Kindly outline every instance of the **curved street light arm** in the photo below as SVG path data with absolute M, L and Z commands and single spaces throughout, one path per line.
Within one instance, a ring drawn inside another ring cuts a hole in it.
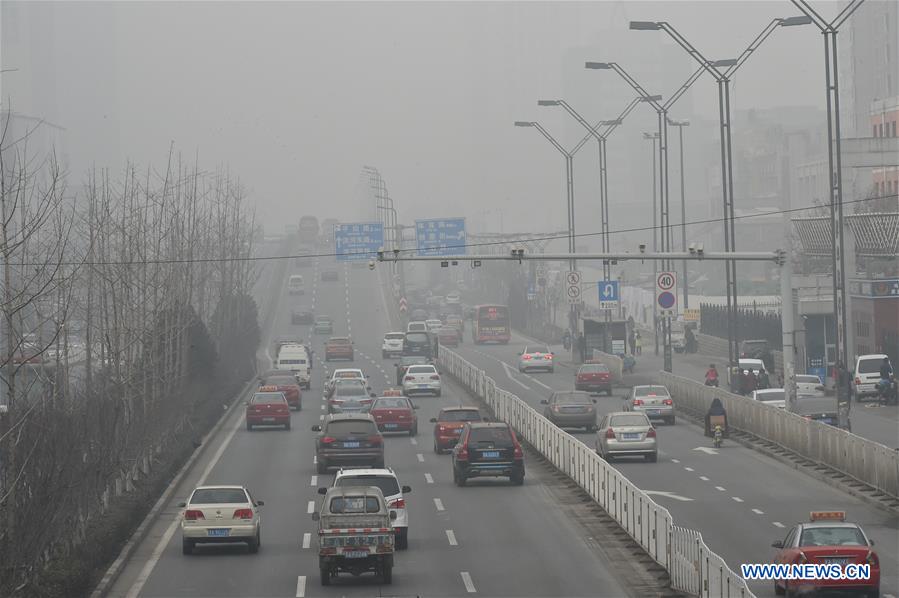
M 712 66 L 712 62 L 707 59 L 693 46 L 676 30 L 668 22 L 658 22 L 660 28 L 664 31 L 693 58 L 699 63 L 701 67 L 718 81 L 722 80 L 722 73 L 716 68 Z
M 700 66 L 685 82 L 663 105 L 666 110 L 672 106 L 695 82 L 705 71 L 704 67 Z
M 832 22 L 831 26 L 834 30 L 839 28 L 865 0 L 852 0 L 835 18 Z
M 622 77 L 641 97 L 645 102 L 649 103 L 658 111 L 662 111 L 663 107 L 634 79 L 617 63 L 613 62 L 608 63 L 612 69 Z
M 564 108 L 580 125 L 589 131 L 588 138 L 591 136 L 595 137 L 597 140 L 601 140 L 602 136 L 597 130 L 603 122 L 601 120 L 597 125 L 593 127 L 564 100 L 559 100 L 558 104 Z M 582 143 L 575 147 L 579 148 Z
M 604 133 L 602 137 L 607 138 L 621 123 L 634 109 L 638 104 L 642 103 L 642 99 L 638 97 L 632 100 L 624 109 L 616 119 L 614 119 L 613 124 L 610 124 Z
M 736 71 L 749 57 L 780 25 L 783 19 L 779 18 L 774 18 L 738 57 L 735 63 L 726 70 L 724 74 L 725 79 L 731 77 Z
M 570 153 L 565 150 L 548 131 L 537 122 L 534 122 L 532 126 L 540 132 L 561 154 L 566 157 L 570 157 Z

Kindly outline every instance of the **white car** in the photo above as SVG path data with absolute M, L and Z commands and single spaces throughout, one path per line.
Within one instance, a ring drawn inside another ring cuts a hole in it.
M 811 395 L 818 396 L 823 395 L 825 389 L 819 377 L 815 375 L 795 375 L 795 379 L 798 395 L 813 396 Z
M 407 332 L 429 332 L 427 324 L 423 321 L 410 321 L 407 325 Z
M 438 319 L 429 319 L 425 321 L 425 324 L 428 332 L 435 333 L 439 328 L 443 327 L 442 321 Z
M 257 553 L 261 544 L 261 519 L 259 509 L 265 502 L 254 499 L 250 492 L 243 486 L 200 486 L 195 489 L 187 502 L 179 503 L 179 507 L 184 509 L 181 517 L 182 551 L 186 556 L 192 554 L 197 544 L 212 543 L 247 543 L 250 553 Z
M 769 388 L 767 389 L 756 390 L 752 392 L 751 398 L 761 402 L 781 409 L 785 409 L 785 390 L 782 388 Z
M 408 545 L 408 535 L 409 519 L 404 496 L 412 491 L 409 486 L 401 486 L 393 470 L 389 468 L 377 469 L 340 469 L 335 476 L 333 487 L 352 486 L 374 486 L 381 490 L 390 511 L 395 511 L 397 515 L 391 524 L 395 531 L 395 543 L 397 549 L 406 549 Z
M 445 296 L 445 300 L 448 305 L 452 305 L 459 304 L 461 301 L 460 292 L 450 292 Z
M 862 355 L 857 358 L 854 371 L 853 388 L 857 401 L 861 401 L 863 397 L 877 396 L 877 385 L 880 379 L 880 369 L 883 359 L 888 356 L 884 354 L 868 354 Z
M 363 370 L 356 368 L 337 368 L 332 373 L 331 377 L 325 382 L 325 386 L 324 388 L 326 392 L 334 386 L 334 381 L 337 379 L 358 379 L 363 381 L 367 380 Z M 367 381 L 365 386 L 368 386 Z
M 441 396 L 441 378 L 434 365 L 411 365 L 407 369 L 403 377 L 402 386 L 403 394 L 407 396 L 414 394 L 432 394 L 438 397 Z
M 384 335 L 384 338 L 382 344 L 382 358 L 387 358 L 393 356 L 402 354 L 403 350 L 403 344 L 405 336 L 405 333 L 401 332 L 389 332 Z

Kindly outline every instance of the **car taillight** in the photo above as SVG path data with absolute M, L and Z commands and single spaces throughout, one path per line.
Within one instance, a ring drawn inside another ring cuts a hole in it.
M 634 399 L 633 403 L 636 407 L 638 405 L 643 405 L 644 403 L 642 399 Z
M 205 518 L 203 512 L 199 510 L 186 510 L 184 514 L 184 518 L 189 521 L 204 520 Z
M 865 558 L 865 562 L 873 568 L 879 567 L 879 560 L 877 556 L 873 551 L 869 551 Z
M 408 375 L 404 377 L 404 381 L 410 381 L 414 380 L 413 376 L 409 375 Z
M 552 360 L 552 355 L 551 355 L 548 354 L 543 356 L 545 360 Z
M 242 508 L 234 511 L 232 519 L 240 519 L 245 520 L 253 518 L 253 514 L 252 509 L 246 508 Z
M 561 407 L 558 405 L 553 405 L 551 408 L 552 411 L 557 412 L 561 412 Z
M 406 507 L 405 502 L 403 498 L 400 498 L 395 500 L 388 505 L 389 508 L 397 508 L 397 509 Z
M 431 378 L 429 379 L 434 380 L 440 380 L 440 379 L 439 375 L 433 375 L 429 377 Z
M 467 444 L 461 446 L 456 456 L 457 460 L 468 461 L 468 451 Z
M 440 432 L 444 432 L 448 430 L 447 429 L 446 427 L 442 425 L 438 425 L 437 429 L 439 433 Z
M 514 447 L 514 458 L 517 459 L 522 459 L 523 457 L 523 452 L 520 445 L 516 443 Z
M 664 399 L 663 402 L 664 405 L 673 405 L 673 400 L 671 399 Z
M 861 381 L 859 377 L 856 377 L 855 380 L 855 384 L 857 385 L 861 384 Z
M 808 558 L 804 552 L 800 551 L 798 557 L 797 562 L 801 564 L 804 564 L 808 562 Z
M 531 359 L 531 355 L 526 355 L 528 354 L 524 355 L 521 357 L 525 360 L 529 360 Z
M 654 428 L 650 428 L 648 432 L 647 433 L 647 437 L 650 438 L 656 438 L 656 431 Z
M 325 437 L 321 439 L 321 443 L 324 444 L 329 444 L 333 443 L 337 440 L 336 439 L 332 437 Z
M 382 444 L 382 437 L 379 435 L 371 435 L 373 436 L 369 436 L 368 441 L 372 444 L 377 446 Z
M 609 428 L 604 436 L 608 439 L 614 439 L 615 437 L 615 433 L 613 429 Z

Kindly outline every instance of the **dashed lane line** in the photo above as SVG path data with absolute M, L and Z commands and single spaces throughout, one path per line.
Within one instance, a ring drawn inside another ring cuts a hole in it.
M 726 491 L 726 488 L 719 486 L 715 486 L 716 490 L 723 492 Z
M 305 549 L 309 549 L 311 544 L 311 533 L 303 533 L 302 548 Z
M 306 589 L 306 576 L 298 576 L 297 580 L 296 593 L 296 598 L 304 598 Z
M 424 475 L 425 479 L 428 484 L 433 484 L 434 482 L 432 475 L 429 473 L 425 473 Z
M 437 498 L 433 499 L 437 511 L 444 511 L 445 509 L 441 499 Z
M 706 476 L 699 476 L 700 479 L 704 481 L 709 481 L 709 478 Z
M 410 441 L 412 445 L 416 445 L 418 444 L 417 440 L 413 437 L 410 437 Z
M 311 515 L 314 511 L 315 507 L 315 502 L 310 500 L 307 504 L 307 513 Z
M 775 521 L 771 523 L 773 524 L 773 525 L 779 528 L 784 528 L 785 526 L 781 522 Z
M 753 507 L 752 512 L 758 515 L 764 515 L 764 511 L 760 510 L 756 508 L 754 508 Z
M 680 460 L 672 458 L 671 461 L 673 463 L 680 463 Z
M 314 487 L 317 486 L 318 481 L 318 477 L 317 475 L 313 475 L 312 477 L 311 475 L 311 482 L 310 486 Z
M 693 472 L 694 470 L 693 468 L 685 466 L 684 469 L 687 471 Z
M 419 462 L 424 462 L 424 457 L 422 453 L 417 453 L 417 455 L 416 455 Z
M 474 585 L 470 574 L 466 571 L 462 571 L 461 576 L 467 592 L 470 593 L 476 593 L 476 589 Z
M 744 500 L 742 498 L 734 496 L 735 497 L 731 497 L 733 501 L 740 503 L 744 502 Z
M 450 546 L 458 546 L 458 543 L 453 530 L 445 530 L 446 535 Z

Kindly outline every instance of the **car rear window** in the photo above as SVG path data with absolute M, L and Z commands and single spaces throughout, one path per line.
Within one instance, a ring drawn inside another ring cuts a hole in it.
M 882 363 L 882 358 L 875 358 L 873 359 L 865 359 L 859 360 L 858 365 L 858 373 L 868 374 L 873 373 L 879 373 L 880 367 Z
M 345 338 L 333 338 L 328 341 L 329 344 L 334 345 L 346 345 L 350 344 L 350 343 L 349 339 Z
M 561 404 L 591 404 L 592 400 L 587 393 L 575 392 L 569 392 L 567 393 L 556 393 L 553 398 L 556 403 Z
M 645 387 L 639 387 L 635 388 L 635 397 L 653 396 L 651 395 L 660 396 L 668 396 L 668 392 L 665 386 L 647 386 Z
M 285 365 L 302 365 L 307 363 L 306 359 L 296 358 L 298 359 L 280 359 L 278 364 Z
M 296 379 L 291 376 L 274 376 L 265 379 L 265 385 L 290 386 L 296 386 Z
M 380 398 L 375 401 L 372 407 L 372 409 L 411 408 L 411 406 L 407 398 L 399 397 L 395 398 L 391 397 L 392 398 Z
M 627 426 L 649 426 L 650 422 L 646 416 L 639 414 L 623 414 L 610 417 L 610 427 Z
M 378 513 L 380 510 L 380 503 L 377 497 L 355 496 L 346 496 L 342 497 L 332 497 L 329 509 L 331 513 L 337 514 L 358 513 Z
M 337 479 L 335 483 L 335 487 L 362 486 L 374 486 L 380 489 L 385 497 L 401 493 L 397 480 L 393 476 L 375 475 L 366 474 L 364 475 L 355 475 L 343 476 Z
M 421 332 L 417 333 L 407 333 L 404 338 L 406 342 L 417 343 L 423 343 L 425 344 L 429 342 L 429 338 L 427 334 Z
M 609 369 L 606 365 L 602 364 L 590 364 L 581 366 L 579 373 L 608 373 Z
M 538 353 L 549 353 L 548 347 L 542 346 L 538 346 L 530 347 L 530 346 L 526 348 L 525 353 L 531 354 Z
M 476 446 L 482 445 L 487 446 L 505 448 L 513 447 L 513 442 L 511 434 L 507 427 L 485 427 L 483 428 L 473 428 L 468 439 L 470 444 Z
M 337 420 L 330 422 L 327 426 L 327 433 L 332 435 L 339 436 L 376 434 L 377 432 L 374 422 L 366 420 Z
M 190 502 L 192 505 L 199 504 L 219 504 L 242 503 L 249 503 L 248 498 L 244 490 L 240 488 L 208 488 L 204 489 L 197 489 L 191 498 Z
M 456 410 L 452 411 L 441 412 L 437 421 L 463 422 L 466 421 L 481 421 L 482 418 L 478 410 Z
M 281 403 L 285 402 L 284 396 L 281 392 L 276 393 L 272 392 L 266 392 L 264 393 L 256 393 L 251 400 L 251 404 L 266 404 Z
M 432 374 L 437 373 L 435 367 L 430 365 L 413 365 L 408 368 L 407 373 L 412 374 Z
M 363 378 L 363 374 L 361 372 L 349 370 L 345 370 L 343 371 L 337 371 L 333 374 L 335 379 L 344 379 Z
M 799 542 L 799 546 L 863 546 L 867 545 L 863 535 L 859 529 L 854 527 L 816 527 L 803 529 Z
M 385 335 L 385 339 L 394 340 L 401 340 L 405 338 L 405 334 L 403 333 L 389 333 Z

